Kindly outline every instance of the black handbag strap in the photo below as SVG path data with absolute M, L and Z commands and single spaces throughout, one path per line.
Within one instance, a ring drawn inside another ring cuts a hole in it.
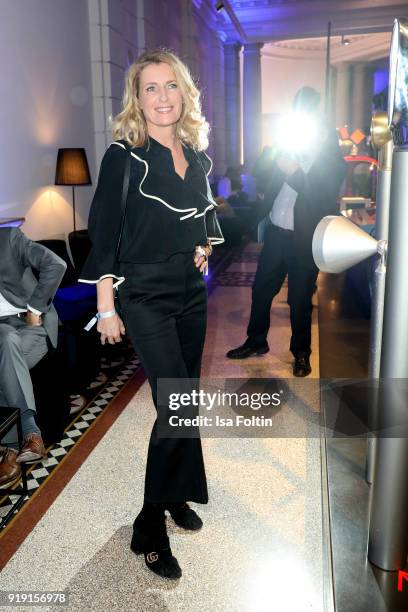
M 123 142 L 127 152 L 125 164 L 123 184 L 122 190 L 121 205 L 121 221 L 119 235 L 115 253 L 115 261 L 117 261 L 119 257 L 120 248 L 124 226 L 126 213 L 128 194 L 130 178 L 131 158 L 130 152 L 126 142 Z

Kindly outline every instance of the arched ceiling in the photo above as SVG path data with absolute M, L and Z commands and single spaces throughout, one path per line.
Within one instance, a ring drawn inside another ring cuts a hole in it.
M 218 24 L 225 34 L 227 41 L 236 41 L 245 42 L 238 33 L 228 13 L 228 8 L 234 13 L 246 36 L 247 42 L 271 42 L 289 39 L 317 38 L 326 36 L 328 22 L 331 21 L 333 35 L 356 35 L 391 31 L 394 18 L 408 16 L 408 0 L 228 0 L 224 2 L 225 8 L 218 12 Z M 215 7 L 215 1 L 211 5 Z
M 344 45 L 341 36 L 334 36 L 331 40 L 331 63 L 335 65 L 342 62 L 353 61 L 371 61 L 388 57 L 391 37 L 391 33 L 388 32 L 384 33 L 357 35 L 347 35 L 348 45 Z M 327 41 L 326 37 L 320 37 L 316 38 L 306 38 L 271 42 L 264 45 L 262 49 L 262 55 L 278 58 L 302 60 L 318 59 L 325 57 Z

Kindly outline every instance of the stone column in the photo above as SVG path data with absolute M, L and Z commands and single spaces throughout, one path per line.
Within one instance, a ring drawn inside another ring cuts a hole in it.
M 259 155 L 261 151 L 262 101 L 261 96 L 261 53 L 262 43 L 251 43 L 244 46 L 243 87 L 243 130 L 244 152 L 244 163 L 250 167 Z
M 181 24 L 182 38 L 181 42 L 182 58 L 188 65 L 194 77 L 197 77 L 199 72 L 198 53 L 198 36 L 196 20 L 194 19 L 193 8 L 193 3 L 189 0 L 182 0 L 181 9 Z
M 239 166 L 241 158 L 241 94 L 240 59 L 239 54 L 241 47 L 241 43 L 226 43 L 224 46 L 225 88 L 226 135 L 226 160 L 228 166 Z
M 96 167 L 99 168 L 100 162 L 105 151 L 112 140 L 111 119 L 120 111 L 124 85 L 124 74 L 127 67 L 137 55 L 138 49 L 139 31 L 136 10 L 136 4 L 131 0 L 124 0 L 119 3 L 112 3 L 107 0 L 88 0 L 88 7 L 91 65 L 95 141 L 96 161 Z
M 335 119 L 336 127 L 342 127 L 350 123 L 349 110 L 349 102 L 351 93 L 350 72 L 350 65 L 344 62 L 337 65 L 336 92 L 336 102 L 335 106 L 336 110 L 336 117 Z
M 226 135 L 225 98 L 224 51 L 223 44 L 225 37 L 224 33 L 213 30 L 211 37 L 212 42 L 210 59 L 212 66 L 212 106 L 213 110 L 212 117 L 211 133 L 210 137 L 212 141 L 213 149 L 213 175 L 221 175 L 226 171 L 225 149 Z
M 366 64 L 363 62 L 354 63 L 353 83 L 352 100 L 352 125 L 353 129 L 359 128 L 363 130 L 365 126 L 364 125 L 365 115 L 364 111 L 365 103 L 365 68 Z

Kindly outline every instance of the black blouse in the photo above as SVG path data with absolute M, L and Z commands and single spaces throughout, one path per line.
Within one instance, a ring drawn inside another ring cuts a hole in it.
M 111 143 L 102 160 L 97 186 L 91 207 L 88 226 L 92 248 L 81 274 L 80 282 L 95 283 L 107 276 L 116 277 L 115 287 L 125 279 L 120 276 L 119 262 L 150 263 L 164 261 L 174 254 L 180 252 L 193 252 L 197 245 L 204 245 L 209 241 L 215 245 L 224 241 L 216 216 L 216 204 L 212 196 L 207 176 L 213 164 L 206 154 L 183 145 L 184 152 L 188 165 L 184 180 L 176 173 L 170 149 L 150 137 L 149 144 L 143 147 L 132 147 L 129 153 L 125 148 L 123 140 Z M 131 169 L 126 214 L 118 261 L 114 260 L 121 222 L 121 201 L 126 155 L 131 155 Z

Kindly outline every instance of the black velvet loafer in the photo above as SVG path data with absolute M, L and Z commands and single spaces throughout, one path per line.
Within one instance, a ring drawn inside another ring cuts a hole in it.
M 173 504 L 168 504 L 167 509 L 175 523 L 179 526 L 187 530 L 195 531 L 201 529 L 203 523 L 201 519 L 193 509 L 189 507 L 188 503 L 181 503 L 177 504 L 175 503 Z
M 130 546 L 131 550 L 137 555 L 144 554 L 146 566 L 153 572 L 161 577 L 168 579 L 175 580 L 180 579 L 182 572 L 177 560 L 172 554 L 169 540 L 166 530 L 164 512 L 162 520 L 153 522 L 141 514 L 135 519 L 133 526 L 133 534 Z

